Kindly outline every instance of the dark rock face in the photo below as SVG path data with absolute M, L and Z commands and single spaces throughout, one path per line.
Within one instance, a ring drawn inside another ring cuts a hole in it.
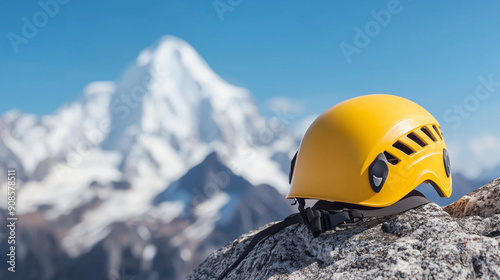
M 472 193 L 444 209 L 433 203 L 425 205 L 398 215 L 367 220 L 355 226 L 340 228 L 325 233 L 314 239 L 305 225 L 292 225 L 257 245 L 249 255 L 232 271 L 227 275 L 226 279 L 412 279 L 500 279 L 500 180 L 498 179 Z M 244 235 L 210 255 L 187 279 L 215 279 L 238 258 L 257 230 Z

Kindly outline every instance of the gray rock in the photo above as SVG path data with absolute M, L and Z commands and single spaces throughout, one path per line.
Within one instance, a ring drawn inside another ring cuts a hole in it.
M 486 185 L 472 192 L 468 195 L 462 197 L 456 202 L 444 208 L 444 210 L 454 217 L 459 217 L 472 216 L 474 215 L 482 217 L 489 217 L 495 214 L 500 214 L 500 177 Z
M 392 216 L 366 220 L 356 225 L 325 232 L 317 238 L 314 238 L 305 225 L 293 225 L 279 232 L 256 246 L 250 253 L 225 279 L 361 279 L 500 279 L 500 180 L 497 179 L 444 209 L 433 203 Z M 231 243 L 213 253 L 196 269 L 186 279 L 215 279 L 238 258 L 258 230 L 243 235 Z

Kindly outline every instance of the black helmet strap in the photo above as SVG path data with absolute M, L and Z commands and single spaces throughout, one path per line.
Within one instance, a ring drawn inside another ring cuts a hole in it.
M 369 207 L 337 202 L 319 201 L 312 207 L 305 208 L 305 201 L 302 197 L 296 199 L 299 205 L 299 213 L 292 214 L 282 221 L 264 229 L 257 233 L 246 247 L 244 251 L 234 263 L 224 271 L 217 279 L 221 280 L 245 258 L 257 244 L 285 228 L 291 225 L 298 224 L 304 224 L 309 228 L 314 237 L 318 236 L 322 233 L 340 226 L 345 226 L 354 225 L 364 218 L 373 217 L 380 217 L 387 216 L 403 212 L 431 202 L 424 197 L 419 191 L 414 190 L 397 202 L 389 206 L 380 208 Z

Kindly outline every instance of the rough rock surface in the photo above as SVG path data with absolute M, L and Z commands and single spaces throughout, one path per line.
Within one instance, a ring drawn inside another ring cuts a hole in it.
M 444 210 L 454 217 L 476 216 L 487 217 L 500 213 L 500 177 L 486 185 L 472 192 L 468 195 L 462 197 L 454 203 L 444 208 Z
M 314 238 L 304 225 L 292 225 L 257 245 L 253 250 L 225 279 L 413 279 L 500 279 L 500 178 L 444 208 L 431 203 L 398 215 L 368 220 L 355 226 L 333 230 Z M 187 279 L 215 279 L 237 259 L 257 231 L 253 231 L 240 237 L 231 243 L 211 254 Z

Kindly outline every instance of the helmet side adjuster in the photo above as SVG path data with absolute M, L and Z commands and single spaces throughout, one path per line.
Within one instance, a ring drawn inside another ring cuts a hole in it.
M 445 171 L 448 178 L 450 177 L 451 170 L 450 169 L 450 160 L 448 151 L 445 149 L 443 149 L 443 158 Z
M 368 173 L 370 185 L 374 192 L 379 193 L 385 183 L 388 176 L 389 169 L 388 166 L 388 162 L 386 157 L 384 153 L 380 153 L 372 163 L 369 168 Z
M 294 156 L 292 160 L 291 161 L 289 175 L 289 184 L 291 184 L 293 176 L 293 172 L 294 170 L 297 157 L 298 151 L 297 151 Z

